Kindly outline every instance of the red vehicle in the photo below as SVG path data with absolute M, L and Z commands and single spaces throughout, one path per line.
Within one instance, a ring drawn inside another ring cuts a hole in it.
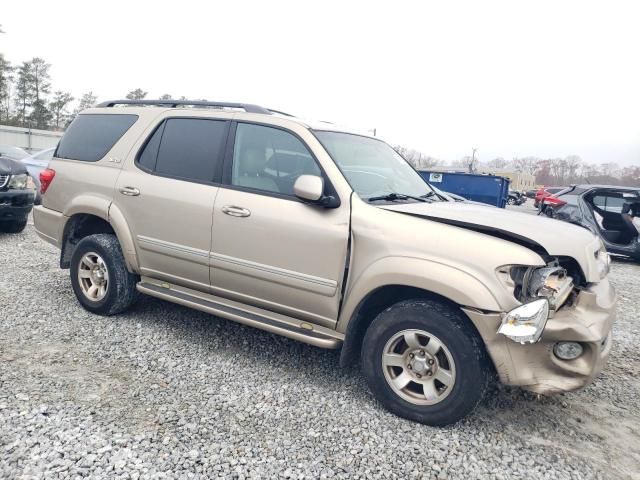
M 560 192 L 567 187 L 543 187 L 538 190 L 535 195 L 534 205 L 537 209 L 543 199 Z

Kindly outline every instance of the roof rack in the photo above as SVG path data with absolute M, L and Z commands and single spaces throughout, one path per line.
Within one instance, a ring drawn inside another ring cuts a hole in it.
M 275 111 L 270 110 L 260 106 L 252 104 L 237 103 L 221 102 L 207 101 L 175 100 L 171 99 L 167 100 L 135 100 L 128 99 L 124 100 L 113 100 L 100 103 L 96 107 L 113 107 L 117 105 L 144 105 L 161 106 L 173 108 L 180 106 L 214 107 L 225 108 L 236 108 L 243 109 L 248 113 L 253 113 L 270 114 Z

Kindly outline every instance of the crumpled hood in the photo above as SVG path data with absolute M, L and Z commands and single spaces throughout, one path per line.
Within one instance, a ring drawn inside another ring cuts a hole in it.
M 565 256 L 573 258 L 580 264 L 588 282 L 596 282 L 600 280 L 594 253 L 600 248 L 600 241 L 593 233 L 582 227 L 541 216 L 461 202 L 435 202 L 431 203 L 415 203 L 380 206 L 382 208 L 476 231 L 521 244 L 542 255 Z
M 15 175 L 20 174 L 27 173 L 27 169 L 21 162 L 5 157 L 0 156 L 0 175 Z

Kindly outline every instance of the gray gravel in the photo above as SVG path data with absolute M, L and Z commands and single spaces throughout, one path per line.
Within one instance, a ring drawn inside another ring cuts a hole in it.
M 155 299 L 144 297 L 130 313 L 109 318 L 93 316 L 81 309 L 73 296 L 67 271 L 57 269 L 57 251 L 39 240 L 30 225 L 24 234 L 0 236 L 0 478 L 201 478 L 212 477 L 249 478 L 533 478 L 640 478 L 640 390 L 638 304 L 640 297 L 640 266 L 616 261 L 611 275 L 622 297 L 611 359 L 604 373 L 585 391 L 542 400 L 516 389 L 495 387 L 473 416 L 453 427 L 439 430 L 402 420 L 386 412 L 371 398 L 357 367 L 339 370 L 337 352 L 318 349 Z

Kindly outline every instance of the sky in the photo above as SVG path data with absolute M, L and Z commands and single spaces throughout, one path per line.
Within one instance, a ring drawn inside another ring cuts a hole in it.
M 138 87 L 149 92 L 148 99 L 165 94 L 213 100 L 254 103 L 310 119 L 330 121 L 364 131 L 376 128 L 376 134 L 390 143 L 413 148 L 450 163 L 477 149 L 480 160 L 529 156 L 552 158 L 576 154 L 589 163 L 640 164 L 640 2 L 634 1 L 398 1 L 204 1 L 4 1 L 0 14 L 0 50 L 14 65 L 38 55 L 50 63 L 54 89 L 69 91 L 77 98 L 91 89 L 101 100 L 123 98 L 128 91 Z

